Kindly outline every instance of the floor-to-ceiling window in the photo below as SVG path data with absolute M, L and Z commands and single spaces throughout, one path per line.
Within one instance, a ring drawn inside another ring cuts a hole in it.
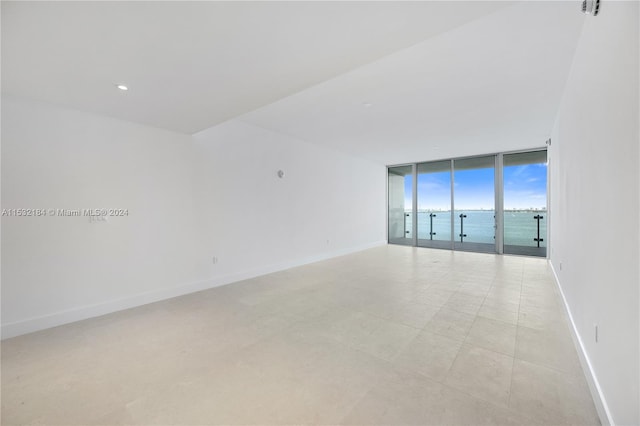
M 418 246 L 441 248 L 451 248 L 451 236 L 452 230 L 451 223 L 451 160 L 417 164 L 417 173 L 417 232 L 418 238 L 417 242 Z
M 503 155 L 504 220 L 504 253 L 546 256 L 547 238 L 547 151 L 535 151 L 522 153 L 507 154 Z
M 388 167 L 388 242 L 394 244 L 413 245 L 413 190 L 413 172 L 414 166 L 410 165 L 408 166 Z
M 489 252 L 496 252 L 495 231 L 496 227 L 495 196 L 495 156 L 486 156 L 458 160 L 454 160 L 454 183 L 453 187 L 454 199 L 454 248 L 458 250 Z
M 389 207 L 388 237 L 389 243 L 469 251 L 546 256 L 547 238 L 547 164 L 546 149 L 412 164 L 388 168 L 388 193 Z

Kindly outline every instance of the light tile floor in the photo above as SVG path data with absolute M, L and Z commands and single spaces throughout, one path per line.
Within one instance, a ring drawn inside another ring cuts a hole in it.
M 366 251 L 4 341 L 2 345 L 2 424 L 114 425 L 119 424 L 500 424 L 600 424 L 581 369 L 558 292 L 546 261 L 541 259 L 386 246 Z

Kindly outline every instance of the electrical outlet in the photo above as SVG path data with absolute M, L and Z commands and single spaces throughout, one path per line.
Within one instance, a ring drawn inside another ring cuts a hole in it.
M 596 324 L 594 324 L 594 335 L 595 341 L 597 344 L 599 339 L 598 330 L 598 325 Z
M 213 264 L 217 264 L 218 262 L 218 258 L 215 256 L 212 257 L 212 262 Z
M 560 261 L 559 266 L 560 271 L 562 271 L 563 267 L 562 261 L 561 263 Z

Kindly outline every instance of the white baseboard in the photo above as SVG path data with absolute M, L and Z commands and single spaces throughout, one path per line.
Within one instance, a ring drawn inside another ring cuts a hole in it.
M 575 323 L 561 284 L 557 273 L 552 262 L 549 260 L 549 264 L 551 267 L 556 283 L 562 297 L 565 309 L 570 321 L 573 340 L 577 350 L 581 365 L 585 375 L 594 403 L 602 424 L 605 425 L 615 426 L 612 416 L 596 375 L 589 358 L 582 340 Z
M 251 270 L 226 275 L 207 280 L 180 285 L 174 287 L 155 290 L 105 302 L 74 308 L 50 314 L 9 323 L 1 325 L 2 340 L 9 338 L 70 323 L 111 313 L 212 288 L 251 278 L 348 254 L 387 244 L 384 240 L 372 243 L 334 251 L 262 267 Z

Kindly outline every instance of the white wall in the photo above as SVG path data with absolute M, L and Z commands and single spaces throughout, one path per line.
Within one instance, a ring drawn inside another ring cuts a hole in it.
M 266 272 L 385 243 L 385 167 L 238 121 L 233 120 L 195 135 L 198 178 L 196 187 L 201 225 L 202 256 L 198 261 L 209 275 L 242 276 L 252 271 Z M 277 176 L 278 170 L 284 170 L 284 179 Z M 214 266 L 211 259 L 215 255 L 219 262 Z
M 233 121 L 193 137 L 46 104 L 2 96 L 2 208 L 74 209 L 93 208 L 127 208 L 130 216 L 91 223 L 84 217 L 2 217 L 2 338 L 12 336 L 158 300 L 367 247 L 384 241 L 385 168 Z M 287 172 L 284 180 L 276 177 L 278 168 Z M 216 266 L 211 260 L 212 255 L 219 257 Z
M 639 367 L 640 360 L 639 341 L 639 232 L 638 221 L 639 199 L 639 130 L 638 2 L 604 2 L 598 17 L 587 17 L 557 119 L 550 148 L 551 176 L 551 260 L 594 377 L 604 403 L 605 421 L 623 425 L 640 424 Z M 599 330 L 599 342 L 595 342 L 595 323 Z
M 2 217 L 2 316 L 3 338 L 130 305 L 120 299 L 167 289 L 199 279 L 195 272 L 194 228 L 190 137 L 91 114 L 4 96 L 2 102 L 2 208 L 82 209 L 87 208 L 127 208 L 130 216 L 91 223 L 87 217 Z

